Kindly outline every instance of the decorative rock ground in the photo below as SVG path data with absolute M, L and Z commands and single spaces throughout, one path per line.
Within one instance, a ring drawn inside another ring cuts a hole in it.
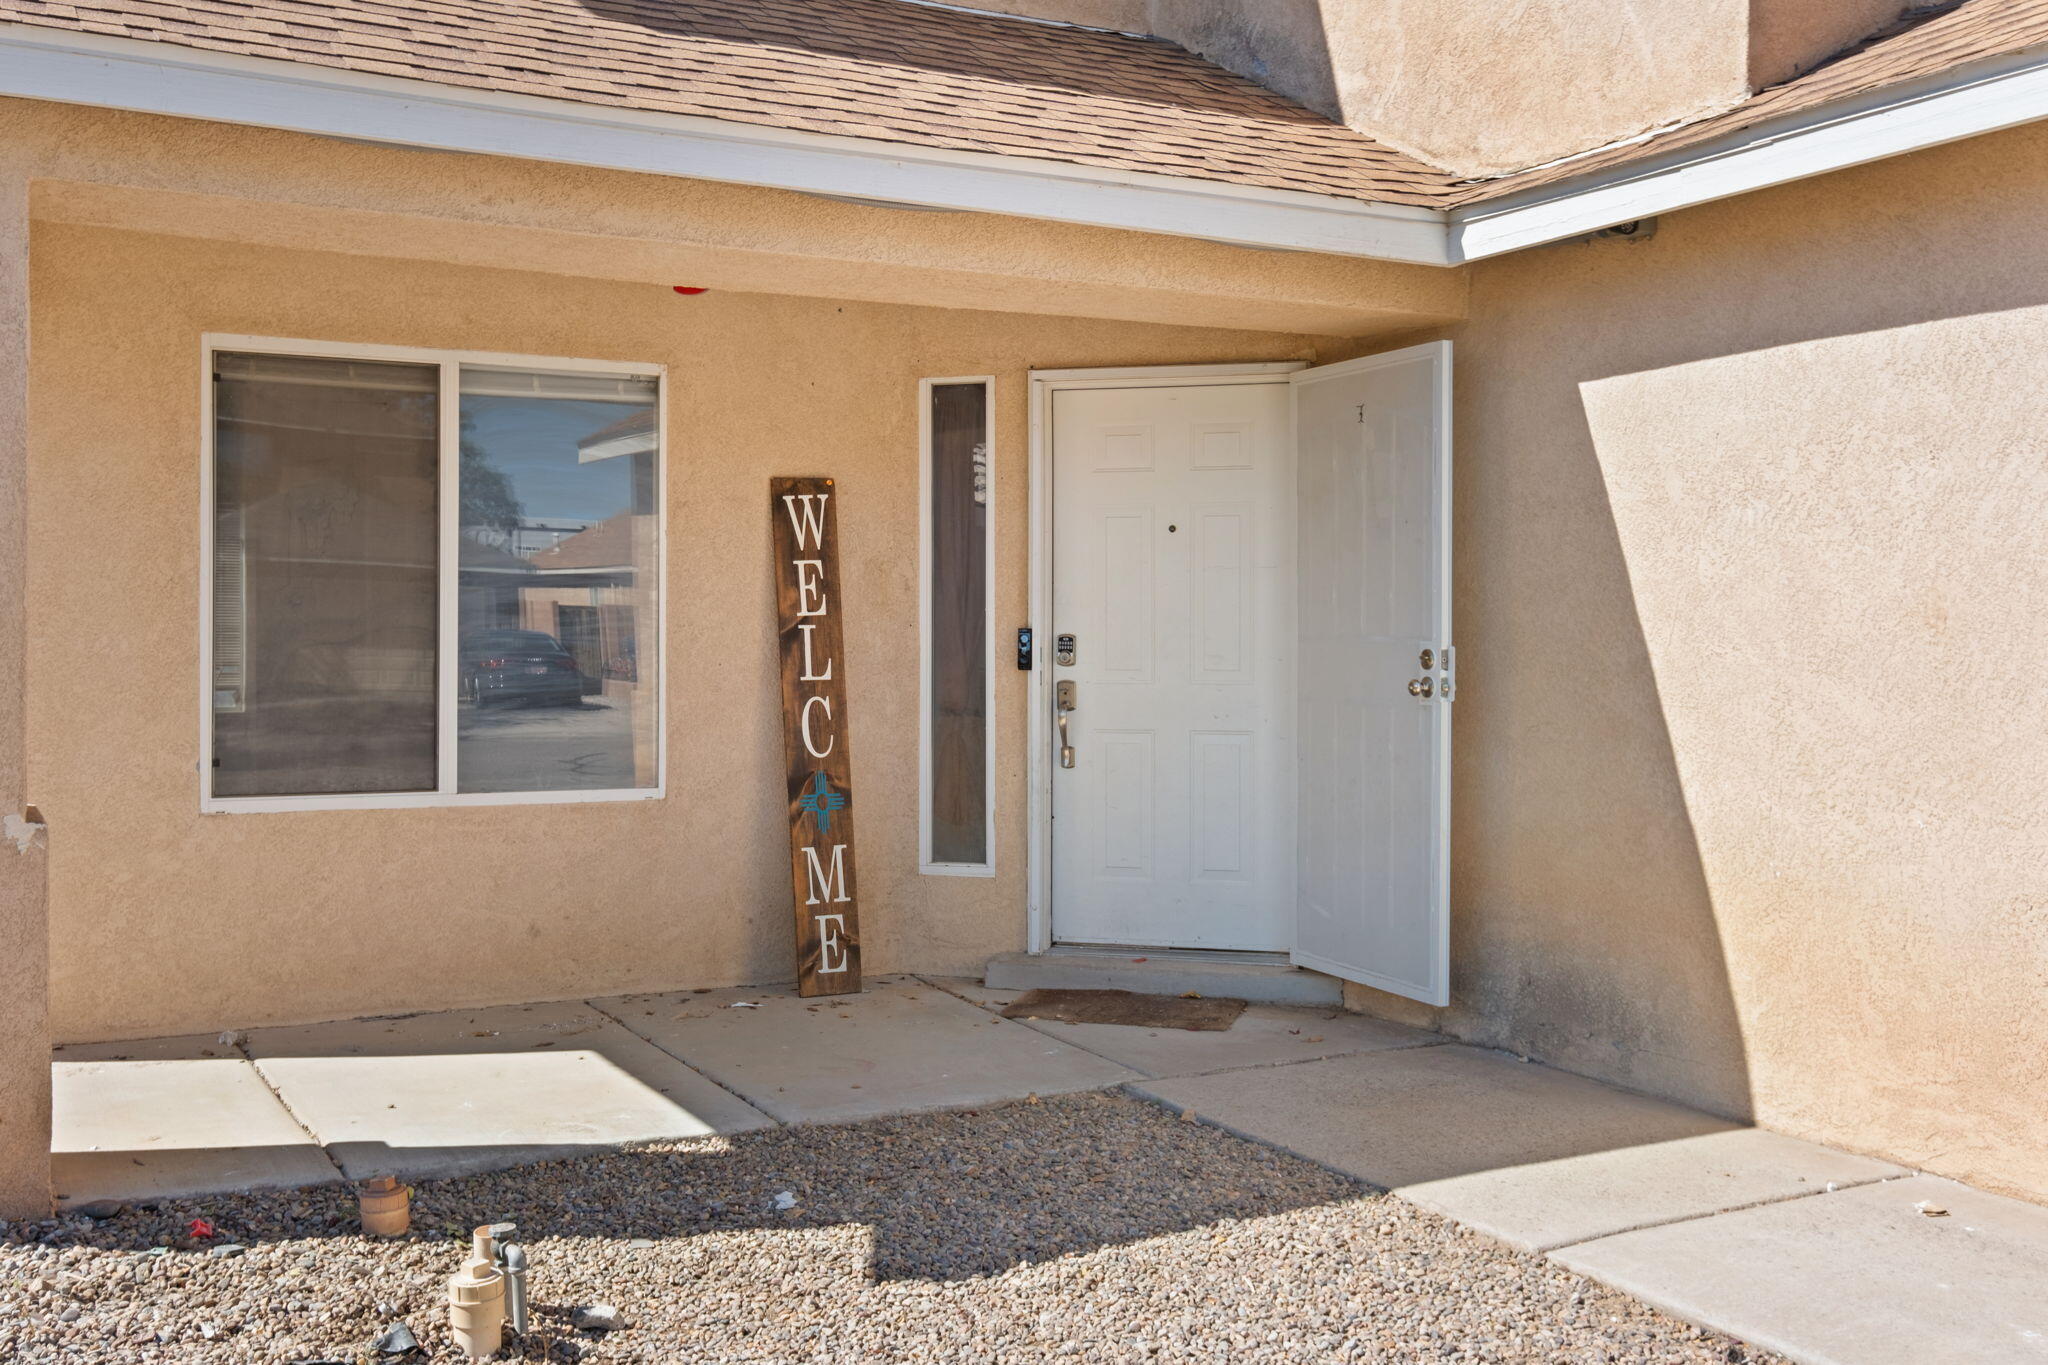
M 15 1225 L 0 1236 L 0 1359 L 41 1362 L 368 1360 L 372 1342 L 402 1319 L 436 1360 L 456 1359 L 441 1295 L 472 1225 L 511 1218 L 531 1256 L 532 1331 L 503 1358 L 563 1361 L 841 1362 L 1226 1361 L 1724 1362 L 1775 1359 L 1663 1316 L 1643 1304 L 1325 1171 L 1136 1100 L 1089 1093 L 1045 1102 L 689 1142 L 417 1185 L 413 1235 L 374 1242 L 356 1232 L 353 1201 L 340 1186 L 135 1207 L 111 1220 Z M 239 1257 L 170 1248 L 197 1217 L 248 1250 Z M 577 1331 L 577 1307 L 616 1306 L 617 1332 Z M 798 1196 L 792 1209 L 774 1210 L 780 1191 Z

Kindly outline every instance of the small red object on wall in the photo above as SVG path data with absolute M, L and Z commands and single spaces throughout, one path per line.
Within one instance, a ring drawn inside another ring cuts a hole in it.
M 681 286 L 672 286 L 675 293 L 686 296 L 696 296 L 708 292 L 708 287 Z

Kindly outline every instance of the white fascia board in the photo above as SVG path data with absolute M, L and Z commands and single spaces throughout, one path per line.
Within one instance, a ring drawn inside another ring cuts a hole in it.
M 1717 140 L 1576 181 L 1451 211 L 1449 257 L 1453 263 L 1475 261 L 1724 198 L 2039 120 L 2048 116 L 2048 47 L 2037 47 L 1755 125 Z
M 477 153 L 1202 238 L 1244 245 L 1446 265 L 1443 211 L 1021 157 L 956 151 L 475 89 L 146 41 L 0 23 L 0 94 L 451 151 Z

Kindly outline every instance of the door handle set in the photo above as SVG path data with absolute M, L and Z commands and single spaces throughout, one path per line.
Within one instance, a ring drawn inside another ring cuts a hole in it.
M 1059 759 L 1061 768 L 1070 769 L 1075 768 L 1075 749 L 1070 741 L 1069 726 L 1069 717 L 1076 708 L 1076 684 L 1070 680 L 1060 680 L 1055 686 L 1056 720 L 1060 744 Z
M 1409 680 L 1406 687 L 1410 696 L 1426 699 L 1436 695 L 1446 702 L 1453 700 L 1455 681 L 1455 658 L 1453 648 L 1447 645 L 1440 652 L 1426 647 L 1420 653 L 1418 661 L 1421 669 L 1426 672 L 1441 667 L 1441 680 L 1428 676 Z

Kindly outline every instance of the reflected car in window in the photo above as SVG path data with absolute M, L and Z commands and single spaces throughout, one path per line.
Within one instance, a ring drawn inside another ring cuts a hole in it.
M 580 705 L 585 694 L 585 680 L 572 654 L 553 636 L 538 631 L 496 630 L 465 637 L 460 650 L 462 696 L 480 706 L 503 702 L 564 705 Z

